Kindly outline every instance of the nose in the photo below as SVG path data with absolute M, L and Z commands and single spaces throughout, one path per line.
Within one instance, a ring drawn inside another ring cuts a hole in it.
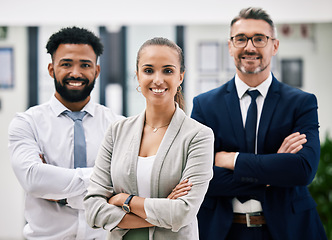
M 72 66 L 70 73 L 70 77 L 78 78 L 82 76 L 81 73 L 80 67 L 78 66 L 74 66 L 76 65 Z
M 164 82 L 164 80 L 162 74 L 157 72 L 155 75 L 154 80 L 153 78 L 153 83 L 159 86 L 160 85 Z
M 248 38 L 247 44 L 245 48 L 247 51 L 254 51 L 256 49 L 254 45 L 253 44 L 253 40 L 251 37 L 249 40 Z

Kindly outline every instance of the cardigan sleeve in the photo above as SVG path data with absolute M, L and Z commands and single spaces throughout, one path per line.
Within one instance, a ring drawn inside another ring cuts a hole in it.
M 171 200 L 166 198 L 147 198 L 144 205 L 147 216 L 146 222 L 147 221 L 156 226 L 169 229 L 176 233 L 178 231 L 183 227 L 190 224 L 191 222 L 195 221 L 198 211 L 208 188 L 208 185 L 213 173 L 212 169 L 213 163 L 213 143 L 214 139 L 212 130 L 204 126 L 202 127 L 193 138 L 189 141 L 184 140 L 184 144 L 188 144 L 187 159 L 182 175 L 182 180 L 187 179 L 193 184 L 192 188 L 188 193 L 188 194 L 175 200 Z
M 88 188 L 88 192 L 84 200 L 84 204 L 86 211 L 86 218 L 87 222 L 91 227 L 96 228 L 103 228 L 109 230 L 113 230 L 120 222 L 125 215 L 125 212 L 119 207 L 112 205 L 108 203 L 108 199 L 114 194 L 114 190 L 113 185 L 111 178 L 111 168 L 110 168 L 113 150 L 112 127 L 110 127 L 107 132 L 105 136 L 104 140 L 99 150 L 97 158 L 95 164 L 93 173 L 90 180 L 90 184 Z

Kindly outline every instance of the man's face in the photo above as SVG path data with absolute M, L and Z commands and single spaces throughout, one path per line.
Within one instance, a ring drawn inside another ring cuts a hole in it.
M 254 74 L 265 73 L 270 72 L 271 67 L 270 65 L 272 56 L 273 56 L 277 53 L 279 42 L 277 39 L 273 40 L 270 38 L 273 38 L 271 26 L 263 20 L 247 19 L 241 19 L 234 23 L 231 29 L 231 37 L 237 36 L 242 34 L 249 38 L 255 35 L 264 35 L 270 37 L 267 42 L 266 46 L 262 48 L 256 48 L 253 44 L 251 40 L 248 40 L 247 46 L 242 48 L 235 48 L 231 40 L 228 41 L 230 55 L 234 58 L 234 62 L 236 66 L 238 73 L 247 74 Z
M 90 95 L 95 83 L 95 79 L 98 77 L 100 70 L 100 66 L 96 64 L 96 55 L 91 46 L 87 44 L 60 44 L 53 56 L 53 61 L 49 64 L 48 68 L 50 76 L 54 78 L 56 92 L 56 96 L 59 97 L 68 102 L 78 102 L 86 100 Z

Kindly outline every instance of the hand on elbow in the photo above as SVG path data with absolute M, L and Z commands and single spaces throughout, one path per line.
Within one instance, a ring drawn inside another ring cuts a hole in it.
M 181 181 L 173 190 L 168 196 L 167 198 L 170 199 L 174 200 L 180 197 L 187 195 L 190 190 L 191 190 L 192 184 L 193 183 L 189 182 L 189 179 L 184 179 L 186 180 Z

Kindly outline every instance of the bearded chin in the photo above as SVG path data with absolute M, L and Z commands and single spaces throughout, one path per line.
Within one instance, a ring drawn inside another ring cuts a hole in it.
M 57 81 L 57 80 L 54 74 L 54 80 L 55 88 L 56 90 L 63 99 L 69 102 L 77 102 L 84 101 L 90 94 L 94 87 L 95 83 L 95 79 L 93 80 L 91 84 L 87 85 L 81 90 L 69 90 L 64 83 L 64 85 L 61 85 L 61 83 Z
M 238 69 L 243 73 L 248 74 L 256 74 L 263 71 L 261 67 L 257 67 L 257 68 L 253 70 L 255 71 L 247 71 L 244 66 L 240 66 Z
M 243 65 L 238 65 L 236 66 L 238 70 L 245 74 L 256 74 L 264 71 L 268 66 L 268 65 L 264 67 L 260 66 L 259 66 L 252 71 L 247 70 Z

